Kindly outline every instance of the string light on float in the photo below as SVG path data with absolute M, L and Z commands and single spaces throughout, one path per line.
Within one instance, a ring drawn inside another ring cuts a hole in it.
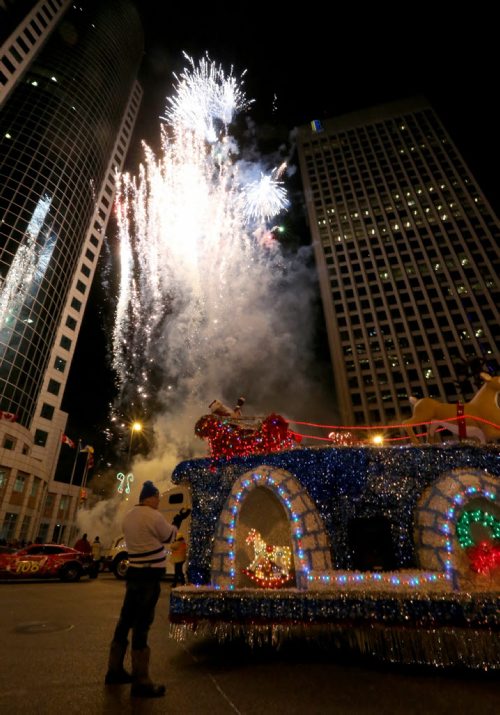
M 299 515 L 292 506 L 293 497 L 286 487 L 277 484 L 274 477 L 269 473 L 253 472 L 251 479 L 244 479 L 241 483 L 241 487 L 234 496 L 234 503 L 230 508 L 229 532 L 227 538 L 229 549 L 228 555 L 230 561 L 228 570 L 231 578 L 231 583 L 227 586 L 228 590 L 234 591 L 236 587 L 236 522 L 241 505 L 254 486 L 266 486 L 277 493 L 282 503 L 286 508 L 292 527 L 291 533 L 297 571 L 296 576 L 302 575 L 306 579 L 311 569 L 306 560 L 302 542 L 303 532 L 300 525 L 301 521 Z M 275 574 L 266 584 L 262 580 L 259 585 L 269 588 L 276 588 L 293 578 L 291 566 L 292 558 L 292 550 L 289 551 L 289 560 L 284 552 L 283 556 L 287 565 L 285 570 Z M 251 572 L 244 574 L 255 580 L 255 575 Z M 216 585 L 217 589 L 222 587 Z
M 195 426 L 195 434 L 209 443 L 211 457 L 214 461 L 222 459 L 230 459 L 237 456 L 246 456 L 281 451 L 294 448 L 302 440 L 301 436 L 289 430 L 287 421 L 280 415 L 273 413 L 260 422 L 255 430 L 243 427 L 236 420 L 213 413 L 200 417 Z
M 459 545 L 465 550 L 470 562 L 470 567 L 474 572 L 486 574 L 500 565 L 500 521 L 494 513 L 484 509 L 475 509 L 473 510 L 464 510 L 458 519 L 456 525 L 456 532 Z M 490 540 L 483 540 L 478 543 L 473 532 L 473 524 L 478 525 L 489 532 Z
M 243 569 L 242 572 L 263 588 L 276 588 L 290 581 L 291 553 L 290 547 L 286 546 L 268 545 L 256 529 L 251 529 L 248 533 L 245 541 L 249 545 L 253 545 L 255 555 L 254 558 L 247 568 Z
M 328 435 L 329 441 L 330 439 L 334 446 L 352 446 L 355 441 L 351 432 L 332 431 Z

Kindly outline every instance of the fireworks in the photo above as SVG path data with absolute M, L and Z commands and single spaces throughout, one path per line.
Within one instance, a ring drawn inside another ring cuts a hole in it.
M 190 65 L 190 69 L 185 69 L 179 77 L 175 76 L 178 82 L 177 93 L 172 97 L 167 99 L 167 106 L 164 118 L 173 126 L 181 125 L 186 128 L 194 131 L 197 135 L 205 138 L 208 143 L 215 143 L 225 134 L 236 113 L 249 106 L 251 102 L 246 99 L 240 82 L 232 75 L 232 67 L 230 74 L 226 75 L 221 67 L 210 61 L 208 56 L 204 57 L 197 67 L 192 58 L 184 54 Z
M 228 130 L 235 113 L 249 105 L 240 82 L 231 72 L 228 76 L 206 57 L 196 66 L 192 61 L 179 77 L 176 95 L 168 101 L 159 157 L 145 146 L 145 159 L 136 178 L 126 175 L 119 177 L 117 210 L 120 244 L 121 278 L 113 340 L 115 369 L 122 385 L 134 384 L 135 399 L 147 399 L 152 390 L 148 382 L 152 366 L 162 373 L 160 382 L 170 387 L 157 393 L 166 408 L 175 399 L 188 398 L 206 400 L 210 394 L 226 394 L 234 383 L 261 370 L 263 355 L 295 371 L 296 352 L 292 324 L 298 335 L 307 335 L 298 310 L 298 298 L 287 296 L 288 281 L 296 290 L 304 266 L 285 262 L 279 250 L 272 251 L 253 235 L 268 229 L 264 222 L 287 206 L 285 190 L 280 181 L 283 166 L 269 174 L 245 160 L 243 170 L 238 166 L 238 146 Z M 307 308 L 309 291 L 306 286 L 299 301 Z M 263 175 L 257 186 L 248 176 Z M 264 387 L 254 384 L 254 394 Z
M 244 210 L 249 219 L 256 219 L 260 222 L 266 221 L 287 208 L 288 203 L 286 191 L 283 186 L 275 177 L 274 173 L 267 176 L 262 174 L 260 180 L 253 182 L 246 187 L 244 197 Z

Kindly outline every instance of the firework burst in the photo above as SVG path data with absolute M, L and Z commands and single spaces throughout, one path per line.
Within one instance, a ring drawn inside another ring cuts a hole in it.
M 169 100 L 161 133 L 161 151 L 157 157 L 146 145 L 144 162 L 137 176 L 122 175 L 118 181 L 117 212 L 120 244 L 121 280 L 113 339 L 114 366 L 126 397 L 128 385 L 133 385 L 135 398 L 146 402 L 151 396 L 151 369 L 161 373 L 155 392 L 166 412 L 187 398 L 200 404 L 251 384 L 254 397 L 267 391 L 269 380 L 259 379 L 264 356 L 280 366 L 280 380 L 283 366 L 294 370 L 294 330 L 300 331 L 302 341 L 308 332 L 297 304 L 308 305 L 307 289 L 300 298 L 290 298 L 287 287 L 297 288 L 304 265 L 283 260 L 281 251 L 271 250 L 253 236 L 268 229 L 264 223 L 287 206 L 286 192 L 280 180 L 284 167 L 267 175 L 257 165 L 252 173 L 263 173 L 258 187 L 242 178 L 249 175 L 247 161 L 244 172 L 239 172 L 236 141 L 229 135 L 229 126 L 236 112 L 248 106 L 240 80 L 205 58 L 197 66 L 192 60 L 179 77 L 176 95 Z
M 192 58 L 184 54 L 190 65 L 178 76 L 174 75 L 178 83 L 175 95 L 168 98 L 164 119 L 172 126 L 181 126 L 194 131 L 210 143 L 215 143 L 225 134 L 236 113 L 248 107 L 251 103 L 245 96 L 240 77 L 239 81 L 233 74 L 233 68 L 227 76 L 222 67 L 211 62 L 207 54 L 197 66 Z
M 259 180 L 252 182 L 245 187 L 243 194 L 243 205 L 244 211 L 249 220 L 256 220 L 260 222 L 266 222 L 287 208 L 289 204 L 286 191 L 282 182 L 278 180 L 275 171 L 269 175 L 262 174 Z

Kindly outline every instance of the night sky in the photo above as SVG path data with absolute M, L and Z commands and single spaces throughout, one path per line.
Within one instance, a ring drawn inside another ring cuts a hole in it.
M 228 68 L 233 64 L 236 76 L 246 69 L 245 86 L 247 96 L 256 99 L 248 114 L 268 134 L 270 149 L 276 149 L 295 126 L 389 101 L 423 94 L 431 102 L 498 214 L 500 207 L 497 174 L 499 146 L 497 102 L 498 68 L 494 19 L 485 14 L 459 16 L 459 9 L 438 11 L 435 4 L 403 6 L 391 12 L 378 8 L 367 11 L 358 4 L 351 10 L 340 10 L 333 5 L 301 5 L 299 11 L 277 11 L 272 3 L 207 5 L 202 11 L 187 3 L 185 10 L 153 0 L 137 2 L 145 30 L 145 58 L 139 75 L 145 94 L 126 168 L 133 172 L 142 156 L 139 141 L 144 138 L 154 147 L 158 145 L 160 115 L 172 88 L 172 72 L 180 72 L 186 64 L 182 50 L 198 60 L 207 50 L 211 58 Z M 81 437 L 91 443 L 106 421 L 108 403 L 113 397 L 112 376 L 106 368 L 106 331 L 109 327 L 109 307 L 98 275 L 96 276 L 62 407 L 71 414 L 67 432 L 73 438 Z M 318 349 L 325 354 L 320 335 Z
M 235 4 L 215 4 L 196 14 L 191 6 L 172 14 L 154 0 L 140 0 L 140 13 L 145 27 L 146 53 L 141 73 L 145 95 L 138 133 L 157 135 L 156 118 L 163 108 L 165 96 L 170 92 L 173 71 L 179 72 L 185 64 L 182 50 L 197 59 L 207 50 L 211 58 L 228 67 L 233 64 L 237 74 L 247 69 L 245 85 L 248 95 L 256 100 L 250 112 L 254 119 L 293 126 L 417 94 L 426 96 L 439 114 L 476 174 L 489 173 L 488 164 L 498 158 L 497 113 L 498 56 L 494 20 L 486 14 L 459 14 L 437 9 L 436 4 L 424 3 L 415 8 L 401 6 L 401 12 L 380 9 L 362 11 L 356 3 L 351 11 L 332 6 L 327 11 L 313 5 L 300 7 L 300 13 L 268 12 L 273 3 L 247 4 L 243 10 Z M 277 94 L 277 111 L 273 112 L 273 96 Z

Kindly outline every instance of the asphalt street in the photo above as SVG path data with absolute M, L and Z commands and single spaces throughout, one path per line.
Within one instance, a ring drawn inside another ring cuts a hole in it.
M 443 673 L 439 671 L 389 667 L 370 662 L 347 661 L 312 642 L 293 642 L 276 651 L 271 649 L 252 649 L 242 644 L 221 645 L 212 640 L 191 640 L 180 644 L 168 638 L 168 599 L 171 585 L 164 583 L 150 639 L 153 678 L 167 685 L 167 697 L 154 700 L 131 699 L 128 686 L 105 687 L 103 680 L 106 668 L 108 648 L 122 601 L 124 585 L 109 574 L 101 574 L 97 580 L 70 584 L 56 582 L 0 583 L 0 712 L 4 715 L 31 714 L 81 714 L 174 713 L 181 715 L 254 715 L 266 713 L 285 713 L 289 715 L 398 713 L 413 714 L 487 715 L 500 713 L 500 684 L 491 673 Z

